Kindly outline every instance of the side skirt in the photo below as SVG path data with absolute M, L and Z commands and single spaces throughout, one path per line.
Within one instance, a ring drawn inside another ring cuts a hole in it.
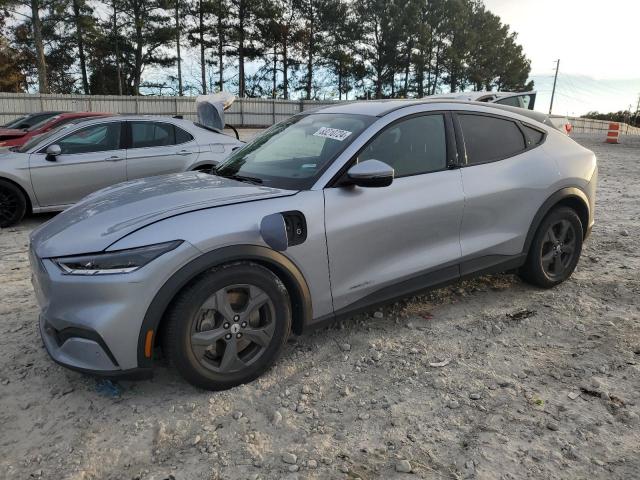
M 439 288 L 462 280 L 484 275 L 506 272 L 519 268 L 524 264 L 527 255 L 523 253 L 514 256 L 494 255 L 481 257 L 454 265 L 426 272 L 383 288 L 331 314 L 317 318 L 305 326 L 305 333 L 327 326 L 339 320 L 344 320 L 363 312 L 388 303 L 411 296 L 424 291 Z

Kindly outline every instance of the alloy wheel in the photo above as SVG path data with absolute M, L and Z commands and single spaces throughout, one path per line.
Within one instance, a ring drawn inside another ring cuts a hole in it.
M 571 267 L 576 251 L 576 232 L 573 225 L 568 220 L 562 219 L 552 224 L 549 228 L 542 242 L 541 260 L 543 269 L 546 275 L 552 280 L 562 277 L 567 270 Z
M 256 362 L 270 344 L 275 331 L 275 308 L 273 302 L 263 290 L 254 285 L 238 284 L 225 287 L 217 291 L 204 302 L 194 317 L 191 328 L 190 343 L 191 352 L 202 366 L 217 373 L 230 373 L 238 371 Z
M 0 223 L 7 222 L 13 220 L 19 207 L 19 200 L 15 193 L 9 190 L 0 187 Z

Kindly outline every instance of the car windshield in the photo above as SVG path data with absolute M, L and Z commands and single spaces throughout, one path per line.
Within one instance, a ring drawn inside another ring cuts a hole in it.
M 27 116 L 22 116 L 15 119 L 3 126 L 3 128 L 12 129 L 17 128 L 23 121 L 27 119 Z
M 27 131 L 31 132 L 37 130 L 41 128 L 45 125 L 53 120 L 56 120 L 60 117 L 56 116 L 55 116 L 53 117 L 46 118 L 28 128 Z
M 270 128 L 232 155 L 215 170 L 217 175 L 279 188 L 300 190 L 310 188 L 324 170 L 360 133 L 374 121 L 375 117 L 351 114 L 316 113 L 295 116 Z
M 70 128 L 74 126 L 77 122 L 71 122 L 61 125 L 47 132 L 31 137 L 24 145 L 20 147 L 15 149 L 14 151 L 22 153 L 26 153 L 31 149 L 47 139 L 52 137 L 62 131 Z

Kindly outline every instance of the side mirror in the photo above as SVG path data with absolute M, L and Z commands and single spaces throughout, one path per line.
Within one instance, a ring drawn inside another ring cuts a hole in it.
M 394 177 L 394 169 L 386 163 L 374 159 L 370 159 L 357 164 L 351 167 L 346 174 L 351 183 L 361 187 L 385 187 L 392 184 Z
M 59 145 L 55 144 L 47 147 L 46 152 L 46 159 L 50 161 L 55 161 L 57 156 L 61 154 L 61 148 Z

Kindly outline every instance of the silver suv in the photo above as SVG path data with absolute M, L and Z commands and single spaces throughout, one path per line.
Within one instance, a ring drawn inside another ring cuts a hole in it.
M 193 172 L 136 180 L 96 192 L 37 229 L 30 238 L 33 281 L 42 311 L 40 322 L 45 347 L 56 362 L 76 370 L 111 376 L 140 376 L 150 373 L 157 344 L 188 382 L 206 389 L 225 389 L 257 378 L 276 360 L 288 336 L 414 292 L 480 273 L 517 270 L 528 282 L 548 289 L 567 279 L 574 270 L 593 221 L 597 171 L 595 155 L 544 122 L 546 117 L 525 110 L 477 103 L 435 100 L 352 103 L 306 112 L 270 128 L 223 162 L 213 176 Z

